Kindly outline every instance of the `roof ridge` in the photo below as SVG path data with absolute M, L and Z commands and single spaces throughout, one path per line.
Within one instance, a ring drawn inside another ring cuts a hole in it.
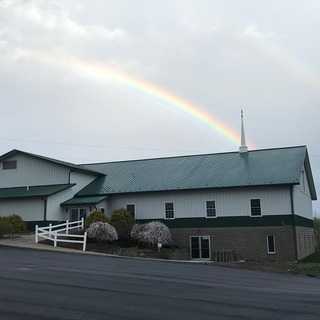
M 79 166 L 83 166 L 98 165 L 114 163 L 134 162 L 143 161 L 148 161 L 155 160 L 168 159 L 183 158 L 201 156 L 219 155 L 232 154 L 239 153 L 239 151 L 231 151 L 227 152 L 208 153 L 198 154 L 191 154 L 187 155 L 169 156 L 164 157 L 146 158 L 139 159 L 119 160 L 102 162 L 98 162 L 86 163 L 79 164 Z M 249 153 L 256 152 L 272 150 L 293 149 L 294 148 L 305 148 L 308 146 L 304 145 L 299 145 L 295 146 L 281 147 L 270 148 L 260 149 L 250 150 L 248 151 Z

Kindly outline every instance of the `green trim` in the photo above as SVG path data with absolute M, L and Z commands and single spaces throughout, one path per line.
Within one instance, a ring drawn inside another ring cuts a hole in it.
M 74 184 L 63 184 L 49 185 L 27 186 L 16 187 L 4 188 L 0 188 L 0 200 L 5 199 L 31 198 L 34 198 L 50 196 L 63 191 L 70 188 L 74 186 L 76 184 L 72 183 Z
M 75 197 L 63 202 L 63 203 L 59 204 L 63 207 L 65 206 L 82 205 L 93 205 L 98 204 L 107 198 L 107 196 L 97 196 L 93 197 Z
M 152 221 L 160 221 L 167 225 L 170 228 L 212 228 L 235 227 L 248 227 L 271 226 L 284 226 L 289 225 L 290 227 L 293 223 L 292 215 L 271 215 L 259 217 L 239 216 L 226 217 L 208 218 L 178 218 L 169 220 L 161 219 L 140 219 L 136 221 L 139 223 L 144 223 Z M 301 226 L 313 228 L 313 220 L 308 219 L 300 216 L 295 215 L 294 221 L 296 226 Z

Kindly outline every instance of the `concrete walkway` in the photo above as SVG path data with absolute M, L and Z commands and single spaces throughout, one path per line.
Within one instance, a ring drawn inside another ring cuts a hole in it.
M 21 248 L 25 248 L 32 249 L 49 251 L 62 252 L 67 252 L 72 253 L 101 255 L 105 255 L 103 253 L 91 252 L 88 251 L 84 252 L 80 250 L 73 249 L 61 247 L 57 246 L 58 247 L 54 247 L 50 245 L 42 243 L 35 243 L 35 235 L 33 234 L 25 234 L 23 235 L 16 236 L 13 238 L 6 238 L 0 239 L 0 245 L 5 246 Z

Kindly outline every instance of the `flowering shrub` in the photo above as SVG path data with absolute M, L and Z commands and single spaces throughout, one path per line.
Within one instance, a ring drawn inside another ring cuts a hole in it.
M 105 223 L 100 221 L 99 222 L 95 222 L 91 224 L 87 230 L 87 234 L 88 238 L 94 239 L 98 241 L 109 241 L 109 242 L 113 241 L 118 240 L 118 237 L 116 229 L 111 225 L 109 223 Z
M 132 229 L 131 234 L 132 239 L 145 244 L 153 246 L 157 245 L 157 243 L 161 243 L 163 245 L 168 245 L 172 243 L 171 233 L 169 229 L 166 225 L 162 223 L 157 221 L 153 221 L 145 224 L 139 225 L 136 224 Z
M 142 234 L 143 231 L 146 224 L 134 224 L 131 231 L 130 235 L 132 239 L 139 242 L 141 240 Z

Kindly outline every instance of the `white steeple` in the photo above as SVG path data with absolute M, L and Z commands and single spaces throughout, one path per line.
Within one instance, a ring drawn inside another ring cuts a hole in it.
M 239 147 L 239 151 L 240 153 L 244 153 L 248 152 L 248 148 L 246 144 L 245 135 L 243 115 L 243 110 L 241 110 L 241 146 Z

